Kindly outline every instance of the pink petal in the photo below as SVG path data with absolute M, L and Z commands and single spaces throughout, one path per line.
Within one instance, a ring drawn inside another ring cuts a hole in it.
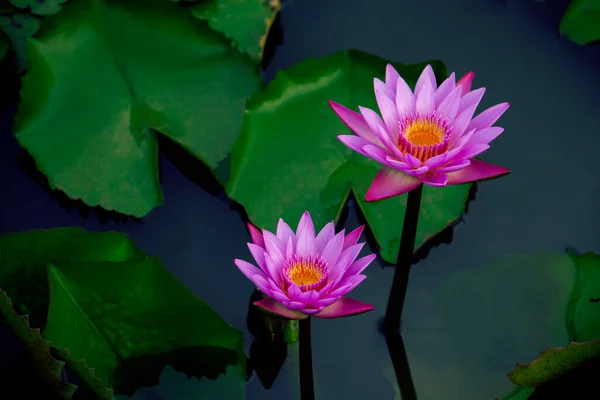
M 457 159 L 453 161 L 444 165 L 443 167 L 439 168 L 432 172 L 440 174 L 444 174 L 462 169 L 470 165 L 470 160 L 468 159 Z
M 406 163 L 395 159 L 391 157 L 387 156 L 386 159 L 387 163 L 386 164 L 391 167 L 398 170 L 406 172 L 407 172 L 413 169 Z
M 254 283 L 255 281 L 255 276 L 259 276 L 265 279 L 267 278 L 264 272 L 255 266 L 243 260 L 238 259 L 234 259 L 234 263 L 243 274 L 250 280 Z
M 456 86 L 455 81 L 455 73 L 453 73 L 445 80 L 444 80 L 437 90 L 435 96 L 435 101 L 436 107 L 447 97 Z
M 475 144 L 471 145 L 470 143 L 464 147 L 456 156 L 457 159 L 469 159 L 474 157 L 482 153 L 491 147 L 487 144 Z
M 351 246 L 355 245 L 358 241 L 364 229 L 364 225 L 362 225 L 357 228 L 348 234 L 346 236 L 343 243 L 342 251 L 345 250 Z
M 305 292 L 301 292 L 300 296 L 298 297 L 299 301 L 305 304 L 306 304 L 307 308 L 313 308 L 316 304 L 320 297 L 317 291 L 313 290 L 312 290 Z
M 338 285 L 332 292 L 327 295 L 327 297 L 338 297 L 342 296 L 346 294 L 355 288 L 359 284 L 366 279 L 366 275 L 359 274 L 357 275 L 353 275 L 346 278 L 340 281 Z
M 385 81 L 386 85 L 391 88 L 395 90 L 397 83 L 400 77 L 399 74 L 391 64 L 387 64 L 386 68 Z
M 294 311 L 287 308 L 280 303 L 270 298 L 265 298 L 255 302 L 253 304 L 269 312 L 288 319 L 295 320 L 299 320 L 308 318 L 308 315 L 302 313 L 298 311 Z
M 351 246 L 343 251 L 342 252 L 336 264 L 332 266 L 329 271 L 329 278 L 330 282 L 333 282 L 332 288 L 335 289 L 345 274 L 348 267 L 353 263 L 360 252 L 364 246 L 364 242 Z
M 504 130 L 504 128 L 498 127 L 492 127 L 476 131 L 469 143 L 470 144 L 488 144 L 500 135 Z
M 278 222 L 278 223 L 276 231 L 276 235 L 280 240 L 283 245 L 287 244 L 289 238 L 295 238 L 295 235 L 293 231 L 289 226 L 288 224 L 284 222 L 282 218 L 280 218 Z
M 480 88 L 475 90 L 468 93 L 461 98 L 460 102 L 459 113 L 463 111 L 468 107 L 473 106 L 477 107 L 479 104 L 485 92 L 486 88 Z
M 253 243 L 262 247 L 264 247 L 265 246 L 263 238 L 263 236 L 259 230 L 258 228 L 257 228 L 253 225 L 249 223 L 247 225 L 249 229 L 249 230 Z
M 367 145 L 363 147 L 364 152 L 367 153 L 368 157 L 369 157 L 378 162 L 384 165 L 388 165 L 386 159 L 387 155 L 385 151 L 381 148 L 375 145 Z
M 434 111 L 435 106 L 434 89 L 430 83 L 426 81 L 421 90 L 416 95 L 416 112 L 423 116 L 429 115 L 430 113 Z
M 462 94 L 463 96 L 467 94 L 471 89 L 472 83 L 475 76 L 474 72 L 470 72 L 466 74 L 457 82 L 457 86 L 460 86 L 462 89 Z
M 289 239 L 288 237 L 288 242 L 286 248 L 285 258 L 288 259 L 290 259 L 295 253 L 295 245 L 294 247 L 295 242 L 295 238 L 290 237 Z
M 404 158 L 402 154 L 396 145 L 394 144 L 398 142 L 398 138 L 397 135 L 393 142 L 392 137 L 383 127 L 379 127 L 376 133 L 378 137 L 384 145 L 387 150 L 391 153 L 398 159 L 403 160 Z
M 253 243 L 248 243 L 247 245 L 253 257 L 257 263 L 260 268 L 267 273 L 267 269 L 265 259 L 265 249 Z
M 493 165 L 477 159 L 472 159 L 471 164 L 467 167 L 458 171 L 454 172 L 448 174 L 448 185 L 454 185 L 496 178 L 509 174 L 510 170 L 499 166 Z
M 304 303 L 300 300 L 303 298 L 303 293 L 299 287 L 295 284 L 293 284 L 288 287 L 288 293 L 291 301 L 299 302 Z M 304 309 L 304 306 L 300 307 Z
M 412 177 L 418 177 L 428 172 L 430 167 L 424 166 L 416 169 L 411 169 L 403 171 L 404 172 L 408 175 Z
M 283 261 L 275 261 L 269 253 L 265 253 L 265 262 L 267 271 L 267 275 L 274 281 L 277 287 L 281 287 L 283 283 Z
M 272 233 L 268 231 L 264 230 L 263 235 L 265 243 L 265 247 L 266 251 L 270 256 L 273 261 L 277 264 L 283 263 L 284 259 L 285 248 L 284 245 L 278 237 Z
M 420 168 L 422 165 L 421 161 L 409 153 L 406 153 L 405 155 L 405 159 L 406 163 L 410 168 L 415 169 Z
M 408 114 L 413 114 L 415 107 L 415 97 L 412 91 L 408 85 L 405 80 L 400 77 L 397 81 L 396 96 L 395 101 L 398 114 L 400 118 Z
M 429 159 L 424 162 L 424 166 L 428 167 L 430 171 L 445 163 L 448 157 L 448 153 L 444 153 L 437 156 L 435 156 Z
M 314 256 L 316 252 L 314 232 L 309 229 L 302 229 L 297 237 L 296 248 L 296 255 L 303 257 L 307 257 Z
M 509 108 L 510 104 L 506 102 L 494 106 L 484 111 L 473 119 L 470 124 L 467 130 L 474 129 L 482 129 L 487 128 L 493 125 L 502 115 L 508 108 Z
M 268 278 L 265 278 L 259 275 L 254 275 L 253 277 L 253 281 L 259 290 L 270 297 L 273 292 L 273 291 L 270 283 Z
M 308 231 L 314 239 L 315 235 L 315 229 L 309 212 L 305 211 L 302 216 L 297 227 L 296 232 L 297 237 L 304 230 L 308 230 Z
M 355 275 L 361 274 L 366 267 L 376 258 L 376 254 L 371 254 L 357 260 L 348 267 L 345 272 L 343 277 L 342 277 L 341 281 Z
M 334 111 L 346 126 L 352 130 L 355 134 L 362 138 L 366 140 L 377 144 L 378 141 L 361 114 L 355 112 L 347 108 L 332 101 L 328 101 L 330 105 Z
M 399 129 L 399 125 L 398 114 L 396 106 L 394 102 L 385 93 L 380 90 L 376 90 L 375 93 L 376 99 L 384 121 L 387 128 L 387 132 L 389 132 L 391 141 L 395 143 L 398 141 Z
M 451 138 L 450 137 L 449 147 L 453 147 L 464 133 L 467 127 L 471 121 L 476 108 L 475 104 L 468 107 L 460 113 L 454 121 L 452 125 Z
M 334 303 L 340 299 L 338 298 L 325 298 L 318 301 L 317 304 L 320 307 L 326 307 Z
M 330 222 L 325 225 L 323 229 L 319 232 L 315 240 L 315 249 L 318 254 L 320 254 L 327 243 L 334 237 L 335 233 L 335 229 L 334 222 Z
M 441 187 L 446 185 L 448 180 L 448 176 L 446 174 L 428 173 L 419 178 L 424 184 L 435 187 Z
M 383 121 L 377 113 L 371 109 L 360 106 L 358 108 L 365 120 L 371 130 L 375 135 L 377 137 L 378 126 L 385 127 L 385 125 Z
M 329 241 L 326 245 L 323 250 L 320 254 L 324 261 L 329 265 L 333 265 L 337 262 L 343 247 L 345 232 L 346 231 L 342 230 Z
M 419 186 L 422 183 L 416 178 L 410 176 L 403 172 L 385 166 L 379 170 L 367 192 L 365 198 L 366 201 L 375 201 L 384 199 L 405 193 Z
M 425 87 L 428 82 L 434 92 L 437 87 L 436 78 L 433 70 L 431 66 L 427 65 L 416 82 L 414 94 L 418 98 L 420 91 Z
M 371 144 L 371 142 L 357 136 L 353 135 L 339 135 L 338 138 L 342 143 L 351 149 L 365 156 L 369 156 L 363 149 L 364 146 Z
M 342 317 L 364 313 L 372 310 L 375 308 L 373 306 L 350 298 L 345 297 L 341 297 L 338 301 L 333 304 L 325 308 L 320 312 L 314 315 L 317 317 L 324 318 L 335 318 Z
M 441 102 L 436 111 L 436 114 L 446 118 L 449 123 L 452 123 L 456 117 L 459 109 L 461 92 L 461 88 L 454 88 L 454 90 Z
M 384 82 L 377 78 L 374 78 L 374 92 L 377 93 L 378 91 L 389 98 L 395 98 L 395 88 L 396 87 L 392 88 L 388 86 Z

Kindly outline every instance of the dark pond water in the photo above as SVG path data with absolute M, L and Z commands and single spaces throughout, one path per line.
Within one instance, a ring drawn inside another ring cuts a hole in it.
M 509 100 L 511 108 L 500 120 L 505 132 L 483 156 L 486 161 L 511 168 L 510 176 L 480 185 L 464 222 L 455 228 L 452 244 L 441 244 L 413 268 L 402 325 L 406 351 L 420 400 L 492 399 L 506 395 L 513 387 L 506 377 L 517 361 L 530 362 L 544 347 L 566 344 L 562 308 L 566 294 L 559 291 L 561 277 L 541 275 L 531 267 L 542 262 L 551 265 L 565 261 L 551 252 L 562 253 L 568 245 L 582 251 L 600 252 L 599 165 L 600 131 L 597 114 L 600 109 L 600 49 L 576 46 L 557 34 L 557 26 L 567 1 L 433 0 L 407 1 L 317 0 L 294 0 L 286 2 L 280 16 L 285 38 L 265 72 L 269 80 L 278 69 L 292 66 L 308 57 L 320 57 L 344 49 L 355 48 L 408 64 L 438 57 L 459 76 L 471 70 L 476 72 L 475 85 L 488 87 L 482 107 Z M 93 231 L 116 230 L 128 233 L 148 253 L 159 256 L 168 269 L 231 324 L 244 331 L 248 346 L 252 339 L 245 326 L 248 302 L 253 286 L 235 267 L 232 259 L 250 257 L 246 247 L 248 236 L 242 216 L 221 197 L 206 192 L 161 155 L 161 169 L 164 204 L 138 223 L 103 222 L 93 213 L 84 219 L 76 209 L 67 210 L 22 171 L 16 162 L 20 147 L 9 133 L 11 109 L 3 112 L 0 136 L 0 156 L 2 203 L 0 208 L 1 232 L 76 225 Z M 377 260 L 365 271 L 369 278 L 354 291 L 353 297 L 375 305 L 376 311 L 353 318 L 313 321 L 313 353 L 317 399 L 401 399 L 386 343 L 376 329 L 383 314 L 393 270 Z M 247 399 L 298 399 L 297 346 L 290 346 L 288 358 L 270 390 L 266 391 L 254 375 L 247 385 Z M 352 205 L 345 226 L 348 230 L 360 225 Z

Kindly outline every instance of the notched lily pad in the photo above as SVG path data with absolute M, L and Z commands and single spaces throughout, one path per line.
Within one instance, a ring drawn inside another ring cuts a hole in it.
M 305 210 L 309 210 L 316 226 L 322 226 L 332 220 L 337 220 L 351 190 L 356 194 L 357 202 L 381 249 L 382 258 L 393 264 L 396 260 L 404 216 L 407 194 L 378 202 L 368 203 L 363 199 L 370 184 L 380 167 L 376 162 L 354 153 L 338 141 L 337 136 L 349 131 L 330 108 L 327 100 L 333 100 L 352 108 L 363 106 L 377 109 L 373 88 L 373 77 L 383 78 L 387 61 L 361 51 L 352 50 L 340 52 L 320 59 L 309 59 L 279 73 L 263 92 L 255 93 L 248 102 L 241 134 L 236 141 L 231 153 L 231 175 L 226 187 L 228 195 L 244 207 L 252 223 L 270 230 L 274 229 L 279 217 L 291 222 L 296 221 Z M 439 188 L 425 187 L 416 242 L 416 248 L 462 217 L 472 184 Z M 408 65 L 392 63 L 412 87 L 427 63 Z M 441 61 L 430 61 L 439 82 L 446 77 L 447 71 Z
M 534 387 L 554 379 L 574 369 L 583 363 L 597 357 L 600 357 L 600 339 L 581 343 L 571 342 L 568 346 L 560 348 L 551 348 L 545 351 L 541 352 L 539 357 L 528 365 L 517 364 L 514 370 L 508 375 L 511 381 L 516 385 Z
M 163 0 L 78 0 L 70 2 L 57 14 L 44 18 L 42 28 L 28 43 L 29 70 L 22 80 L 21 99 L 13 130 L 19 143 L 35 158 L 37 166 L 48 178 L 49 186 L 85 203 L 141 218 L 163 202 L 158 178 L 156 131 L 167 136 L 213 170 L 224 159 L 239 132 L 246 98 L 261 85 L 257 63 L 230 46 L 230 40 L 209 28 L 206 22 L 197 20 L 176 4 Z
M 262 56 L 269 31 L 281 6 L 280 0 L 202 0 L 194 2 L 190 9 L 194 16 L 207 21 L 212 29 L 219 32 L 232 39 L 240 50 L 248 54 L 255 60 L 259 60 Z
M 59 361 L 52 357 L 50 350 L 51 346 L 49 342 L 43 339 L 40 334 L 40 330 L 32 328 L 29 324 L 29 319 L 27 315 L 19 315 L 13 307 L 12 302 L 4 290 L 0 289 L 0 315 L 14 332 L 24 348 L 36 372 L 36 377 L 41 380 L 42 384 L 47 387 L 47 390 L 61 400 L 70 400 L 77 387 L 73 385 L 63 382 L 61 376 L 65 363 Z

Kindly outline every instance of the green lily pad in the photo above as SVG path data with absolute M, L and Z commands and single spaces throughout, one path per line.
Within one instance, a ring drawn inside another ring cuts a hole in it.
M 575 368 L 582 363 L 592 358 L 600 356 L 600 256 L 593 253 L 579 255 L 569 250 L 568 255 L 576 271 L 576 282 L 573 288 L 566 310 L 566 319 L 569 338 L 572 342 L 566 347 L 551 348 L 541 353 L 539 357 L 527 365 L 518 364 L 508 376 L 514 384 L 525 386 L 537 386 L 556 378 Z
M 224 34 L 235 42 L 240 50 L 248 54 L 255 60 L 259 60 L 262 56 L 270 28 L 280 8 L 280 0 L 202 0 L 194 3 L 190 10 L 194 16 L 207 21 L 212 29 Z
M 14 233 L 0 234 L 0 286 L 12 300 L 16 311 L 20 314 L 30 315 L 32 326 L 38 328 L 45 319 L 48 308 L 48 286 L 46 272 L 47 263 L 62 261 L 85 262 L 92 263 L 102 261 L 118 262 L 143 255 L 126 235 L 115 232 L 98 233 L 94 232 L 89 232 L 79 228 L 60 228 L 49 230 L 38 230 Z
M 507 395 L 502 398 L 502 400 L 525 400 L 529 398 L 533 393 L 535 389 L 531 387 L 517 387 Z
M 581 343 L 571 342 L 568 346 L 560 348 L 552 348 L 542 352 L 538 358 L 527 365 L 519 364 L 518 363 L 514 370 L 508 375 L 513 383 L 522 386 L 534 387 L 558 377 L 572 370 L 584 362 L 596 357 L 600 357 L 600 339 Z
M 61 10 L 62 6 L 68 0 L 9 0 L 13 5 L 18 8 L 27 9 L 31 11 L 31 13 L 39 15 L 49 15 L 54 14 Z
M 293 224 L 308 209 L 317 227 L 337 218 L 352 189 L 381 249 L 382 258 L 391 263 L 396 261 L 405 209 L 406 195 L 371 203 L 364 201 L 364 194 L 381 165 L 348 149 L 337 139 L 338 135 L 350 132 L 329 107 L 329 99 L 353 108 L 360 105 L 377 109 L 372 85 L 374 77 L 383 78 L 387 61 L 360 51 L 351 50 L 341 52 L 319 59 L 310 59 L 278 74 L 265 91 L 254 94 L 248 102 L 241 134 L 235 143 L 231 153 L 231 175 L 226 187 L 228 195 L 244 207 L 251 221 L 259 227 L 274 229 L 279 217 Z M 440 188 L 425 187 L 416 241 L 416 248 L 459 219 L 464 211 L 471 184 Z M 426 63 L 407 65 L 392 63 L 410 85 L 414 85 Z M 439 82 L 448 73 L 441 61 L 431 61 Z
M 128 360 L 153 354 L 161 354 L 180 349 L 211 348 L 221 348 L 229 351 L 229 356 L 224 359 L 222 368 L 245 359 L 241 332 L 229 325 L 203 301 L 197 297 L 164 268 L 156 258 L 144 258 L 140 257 L 120 262 L 80 263 L 63 262 L 51 264 L 48 269 L 51 302 L 48 314 L 48 321 L 42 335 L 56 348 L 68 348 L 72 360 L 84 360 L 89 368 L 93 368 L 95 376 L 108 388 L 122 383 L 117 381 L 115 372 L 120 365 L 126 365 Z M 137 371 L 124 371 L 124 377 L 134 376 Z
M 586 44 L 600 40 L 600 0 L 572 0 L 560 22 L 559 30 L 561 34 L 567 35 L 571 41 L 581 45 Z
M 77 387 L 73 385 L 63 382 L 61 376 L 64 366 L 64 362 L 60 362 L 53 358 L 50 353 L 50 343 L 42 338 L 39 329 L 30 328 L 28 315 L 18 315 L 14 309 L 11 300 L 4 290 L 0 289 L 0 317 L 4 317 L 4 319 L 13 330 L 23 346 L 26 352 L 32 361 L 36 371 L 37 378 L 41 380 L 48 390 L 56 396 L 56 399 L 65 400 L 70 400 Z
M 245 399 L 245 384 L 244 380 L 240 380 L 240 375 L 241 371 L 239 366 L 227 366 L 227 372 L 223 375 L 219 376 L 216 380 L 188 378 L 183 374 L 177 372 L 168 365 L 163 371 L 158 385 L 150 388 L 144 388 L 137 391 L 130 397 L 122 395 L 117 395 L 114 400 L 187 400 L 214 399 L 241 400 Z
M 185 360 L 185 355 L 207 354 L 206 359 L 194 358 L 193 364 L 202 366 L 209 362 L 210 371 L 224 372 L 226 364 L 236 364 L 245 370 L 245 358 L 241 333 L 232 327 L 173 277 L 155 258 L 149 258 L 134 246 L 133 242 L 124 234 L 115 232 L 95 233 L 76 228 L 55 229 L 4 234 L 0 236 L 0 286 L 12 299 L 15 308 L 21 315 L 31 312 L 37 322 L 32 327 L 45 326 L 42 336 L 55 348 L 55 357 L 65 362 L 95 392 L 99 399 L 112 400 L 113 374 L 120 377 L 121 386 L 134 385 L 134 379 L 127 380 L 134 366 L 159 365 L 165 360 L 177 368 L 177 358 Z M 162 357 L 146 358 L 157 353 Z M 167 357 L 178 352 L 177 357 Z
M 86 204 L 140 217 L 162 203 L 162 194 L 158 180 L 156 131 L 166 135 L 213 169 L 226 155 L 239 132 L 246 98 L 260 85 L 258 66 L 231 46 L 229 39 L 210 29 L 206 22 L 197 20 L 176 4 L 165 0 L 72 0 L 60 13 L 44 18 L 42 29 L 28 41 L 29 70 L 23 79 L 20 104 L 13 128 L 18 141 L 35 159 L 38 167 L 48 178 L 51 187 L 65 192 L 69 197 L 83 200 Z
M 569 330 L 570 340 L 576 342 L 584 342 L 597 339 L 600 339 L 600 255 L 592 253 L 588 253 L 580 255 L 570 251 L 568 254 L 577 270 L 577 281 L 572 294 L 567 311 L 567 326 Z

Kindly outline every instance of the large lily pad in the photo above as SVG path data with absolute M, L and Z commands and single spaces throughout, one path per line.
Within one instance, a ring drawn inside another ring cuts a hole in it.
M 194 2 L 190 9 L 193 15 L 208 22 L 212 29 L 224 34 L 235 42 L 240 50 L 250 55 L 253 59 L 258 60 L 262 57 L 268 33 L 281 5 L 279 0 L 202 0 Z
M 113 232 L 95 233 L 76 228 L 46 230 L 5 234 L 0 236 L 0 287 L 11 295 L 15 308 L 22 313 L 33 311 L 33 315 L 38 315 L 36 327 L 45 326 L 41 336 L 57 349 L 56 357 L 67 364 L 95 393 L 99 399 L 112 399 L 112 388 L 132 391 L 156 378 L 166 363 L 189 374 L 204 375 L 188 369 L 188 365 L 204 367 L 215 377 L 226 370 L 227 365 L 239 365 L 242 371 L 238 377 L 243 381 L 245 364 L 241 332 L 232 327 L 170 274 L 156 258 L 149 258 L 136 248 L 124 234 Z M 160 367 L 155 377 L 144 372 L 147 365 L 151 369 Z M 207 357 L 197 357 L 198 353 Z
M 18 315 L 13 308 L 11 300 L 4 291 L 0 288 L 0 322 L 3 318 L 14 332 L 24 348 L 28 357 L 31 361 L 36 373 L 36 378 L 40 379 L 46 390 L 54 394 L 56 398 L 62 400 L 70 400 L 77 387 L 62 381 L 61 376 L 64 366 L 64 362 L 60 362 L 53 358 L 50 352 L 50 343 L 42 338 L 39 329 L 33 328 L 29 325 L 29 320 L 27 315 Z
M 577 280 L 575 284 L 567 307 L 566 319 L 569 338 L 572 342 L 566 347 L 554 347 L 542 352 L 539 357 L 527 365 L 518 364 L 509 376 L 513 383 L 523 386 L 537 386 L 563 375 L 589 360 L 600 356 L 600 255 L 589 253 L 581 255 L 569 251 L 569 256 L 576 271 Z
M 102 261 L 118 262 L 137 257 L 143 254 L 135 248 L 134 244 L 126 235 L 115 232 L 99 233 L 86 231 L 79 228 L 60 228 L 51 230 L 38 230 L 4 234 L 0 235 L 0 286 L 12 300 L 15 310 L 20 314 L 29 314 L 33 328 L 39 328 L 45 319 L 48 308 L 48 286 L 46 274 L 46 267 L 49 263 L 61 261 L 86 262 L 92 263 Z
M 389 262 L 395 262 L 405 211 L 406 195 L 368 204 L 363 198 L 379 167 L 376 162 L 354 153 L 337 140 L 337 135 L 349 132 L 328 105 L 328 99 L 355 108 L 359 105 L 376 108 L 373 86 L 373 77 L 383 78 L 387 61 L 360 51 L 344 51 L 319 59 L 310 59 L 278 74 L 265 91 L 254 94 L 248 102 L 241 133 L 232 150 L 230 179 L 226 186 L 227 194 L 244 207 L 251 221 L 260 227 L 274 229 L 279 217 L 292 223 L 298 220 L 304 210 L 309 210 L 318 227 L 337 218 L 352 189 L 381 249 L 382 257 Z M 420 246 L 428 239 L 459 219 L 463 213 L 471 184 L 441 188 L 424 188 L 416 245 Z M 410 85 L 414 85 L 426 63 L 407 65 L 392 63 Z M 431 61 L 439 81 L 448 74 L 441 61 Z
M 151 354 L 160 354 L 179 349 L 203 347 L 231 349 L 230 364 L 235 364 L 243 353 L 241 333 L 226 322 L 205 303 L 192 293 L 164 268 L 156 258 L 137 258 L 122 262 L 112 263 L 53 263 L 49 268 L 50 296 L 51 300 L 47 324 L 42 335 L 57 348 L 68 348 L 72 360 L 85 360 L 88 367 L 93 368 L 96 377 L 108 387 L 114 387 L 113 375 L 118 366 L 126 360 Z M 222 367 L 224 372 L 227 362 Z
M 213 169 L 226 156 L 241 127 L 245 100 L 260 84 L 257 65 L 230 45 L 230 40 L 209 28 L 206 22 L 197 20 L 176 4 L 163 0 L 72 0 L 58 14 L 45 18 L 41 29 L 28 43 L 29 70 L 23 80 L 21 100 L 14 127 L 17 140 L 35 159 L 38 167 L 48 178 L 50 186 L 90 205 L 140 217 L 162 202 L 162 193 L 158 182 L 156 130 L 173 140 Z
M 541 353 L 539 357 L 527 365 L 519 364 L 514 369 L 509 375 L 509 377 L 513 383 L 522 386 L 534 387 L 563 375 L 585 362 L 600 356 L 600 339 L 581 343 L 573 342 L 566 347 L 556 348 L 551 348 Z
M 570 4 L 561 20 L 559 28 L 560 33 L 567 35 L 570 40 L 578 44 L 586 44 L 600 40 L 600 0 L 571 0 Z

